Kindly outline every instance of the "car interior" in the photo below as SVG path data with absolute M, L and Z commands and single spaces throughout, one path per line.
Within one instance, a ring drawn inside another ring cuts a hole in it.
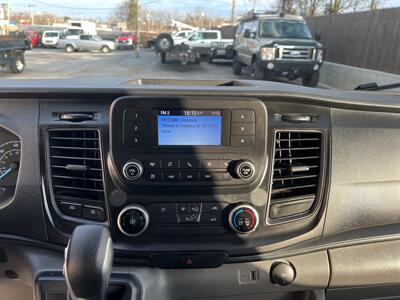
M 0 90 L 0 300 L 70 300 L 203 299 L 295 300 L 308 299 L 400 299 L 400 104 L 398 94 L 377 92 L 311 88 L 274 82 L 239 80 L 127 80 L 94 78 L 88 79 L 31 80 L 5 81 Z

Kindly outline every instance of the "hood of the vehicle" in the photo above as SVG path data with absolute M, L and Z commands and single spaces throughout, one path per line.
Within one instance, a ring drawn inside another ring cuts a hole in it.
M 266 45 L 276 45 L 274 44 L 281 45 L 301 46 L 321 47 L 323 46 L 321 44 L 314 40 L 306 39 L 297 39 L 277 38 L 260 38 L 259 40 L 265 44 Z

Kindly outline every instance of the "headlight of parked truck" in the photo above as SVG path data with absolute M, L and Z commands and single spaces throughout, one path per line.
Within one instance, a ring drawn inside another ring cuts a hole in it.
M 275 49 L 270 47 L 262 47 L 260 50 L 260 56 L 261 60 L 266 61 L 270 60 L 274 60 L 275 56 Z

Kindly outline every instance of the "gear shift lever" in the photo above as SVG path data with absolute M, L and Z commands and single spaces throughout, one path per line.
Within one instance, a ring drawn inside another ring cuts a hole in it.
M 81 225 L 76 227 L 65 251 L 64 274 L 70 299 L 75 300 L 104 300 L 105 298 L 112 269 L 113 259 L 113 245 L 110 233 L 107 227 L 100 225 Z

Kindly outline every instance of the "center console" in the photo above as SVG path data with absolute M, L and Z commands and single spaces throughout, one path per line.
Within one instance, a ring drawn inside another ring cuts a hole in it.
M 111 107 L 110 134 L 110 154 L 109 159 L 114 180 L 129 196 L 131 200 L 119 212 L 117 218 L 118 229 L 126 236 L 136 237 L 145 233 L 152 235 L 167 234 L 196 235 L 217 235 L 229 232 L 246 233 L 254 231 L 260 222 L 258 212 L 246 198 L 239 202 L 229 195 L 247 194 L 259 185 L 265 174 L 266 168 L 266 135 L 267 113 L 263 102 L 251 98 L 245 101 L 225 99 L 214 100 L 198 98 L 140 98 L 124 97 L 115 101 Z

